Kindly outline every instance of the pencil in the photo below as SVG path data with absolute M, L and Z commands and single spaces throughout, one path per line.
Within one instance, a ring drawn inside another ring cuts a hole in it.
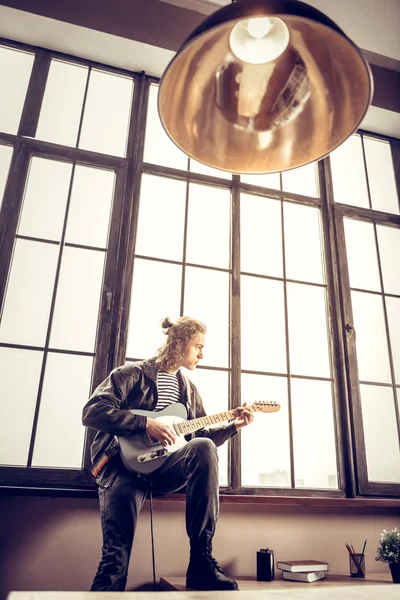
M 362 552 L 362 556 L 364 555 L 367 542 L 367 538 L 364 543 L 363 549 Z

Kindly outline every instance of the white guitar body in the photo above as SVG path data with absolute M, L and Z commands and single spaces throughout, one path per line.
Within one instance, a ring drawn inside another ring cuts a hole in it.
M 211 416 L 196 418 L 188 421 L 186 407 L 181 403 L 173 403 L 160 412 L 155 412 L 136 409 L 130 410 L 133 414 L 151 417 L 169 425 L 176 435 L 176 440 L 173 445 L 164 446 L 146 434 L 135 434 L 127 437 L 117 436 L 120 449 L 120 456 L 126 468 L 131 472 L 143 474 L 150 474 L 160 467 L 172 453 L 185 446 L 187 442 L 185 436 L 209 425 L 219 424 L 235 417 L 235 410 L 228 411 Z M 275 412 L 280 409 L 280 405 L 274 402 L 256 402 L 252 405 L 247 407 L 251 412 Z
M 138 434 L 128 437 L 119 436 L 118 439 L 122 461 L 127 469 L 134 472 L 145 474 L 151 473 L 162 465 L 170 454 L 185 446 L 187 441 L 183 435 L 177 435 L 176 439 L 173 445 L 164 446 L 158 442 L 151 439 L 145 434 Z M 187 414 L 185 406 L 181 403 L 175 403 L 158 412 L 147 411 L 143 410 L 132 410 L 132 414 L 147 416 L 160 421 L 168 425 L 176 431 L 175 425 L 186 422 Z

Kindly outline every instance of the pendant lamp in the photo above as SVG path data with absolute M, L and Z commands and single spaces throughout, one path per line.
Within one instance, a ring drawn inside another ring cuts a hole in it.
M 373 82 L 369 66 L 357 47 L 334 22 L 313 7 L 296 0 L 238 0 L 212 14 L 188 37 L 166 69 L 159 86 L 158 109 L 162 123 L 171 140 L 187 155 L 211 167 L 233 173 L 273 173 L 296 168 L 325 157 L 348 138 L 359 126 L 372 100 Z

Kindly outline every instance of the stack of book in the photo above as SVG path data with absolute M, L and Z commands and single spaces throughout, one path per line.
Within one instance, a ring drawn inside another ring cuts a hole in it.
M 308 582 L 312 582 L 326 578 L 326 573 L 329 569 L 328 563 L 315 560 L 296 560 L 294 561 L 277 561 L 277 568 L 281 570 L 283 579 L 290 580 Z

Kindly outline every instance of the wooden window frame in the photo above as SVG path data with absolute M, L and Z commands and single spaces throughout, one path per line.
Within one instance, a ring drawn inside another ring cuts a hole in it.
M 120 174 L 114 202 L 116 208 L 113 215 L 115 235 L 110 241 L 109 253 L 115 264 L 113 276 L 104 282 L 99 317 L 101 333 L 98 337 L 93 373 L 92 390 L 116 366 L 124 362 L 134 260 L 139 203 L 141 173 L 148 173 L 231 189 L 233 229 L 232 237 L 230 316 L 231 320 L 230 385 L 230 408 L 240 405 L 240 286 L 240 192 L 249 192 L 320 207 L 326 258 L 329 330 L 332 347 L 336 437 L 339 479 L 339 490 L 321 490 L 274 488 L 243 488 L 240 484 L 240 464 L 241 456 L 239 435 L 230 441 L 229 466 L 232 484 L 221 488 L 221 497 L 227 502 L 301 505 L 306 504 L 354 506 L 355 501 L 361 506 L 400 507 L 400 499 L 384 499 L 384 495 L 399 496 L 398 485 L 378 489 L 365 485 L 362 445 L 359 441 L 359 423 L 350 406 L 349 364 L 355 359 L 347 353 L 344 310 L 347 299 L 339 274 L 343 268 L 343 238 L 338 221 L 344 215 L 358 214 L 359 210 L 334 203 L 331 171 L 329 158 L 320 161 L 318 165 L 320 199 L 244 184 L 236 174 L 229 180 L 143 162 L 146 112 L 150 85 L 159 81 L 144 74 L 132 73 L 90 61 L 1 39 L 1 44 L 35 53 L 33 69 L 17 135 L 0 133 L 0 143 L 14 147 L 0 218 L 0 240 L 5 249 L 0 259 L 0 301 L 3 297 L 18 217 L 25 179 L 21 174 L 26 173 L 30 155 L 50 157 L 89 165 L 115 168 Z M 70 148 L 34 139 L 50 64 L 52 57 L 79 64 L 133 77 L 135 84 L 128 137 L 127 156 L 120 158 L 75 148 Z M 87 429 L 82 469 L 50 469 L 19 467 L 0 467 L 0 486 L 3 490 L 22 493 L 96 496 L 93 479 L 87 474 L 89 463 L 89 447 L 95 431 Z M 400 198 L 400 142 L 383 136 L 374 136 L 391 141 L 398 192 Z M 176 494 L 164 500 L 182 501 L 182 494 Z M 107 299 L 111 293 L 111 308 Z
M 355 341 L 355 334 L 351 300 L 349 275 L 346 255 L 344 250 L 345 246 L 344 217 L 351 217 L 369 223 L 385 225 L 396 225 L 400 230 L 400 215 L 391 215 L 377 211 L 338 204 L 335 208 L 335 223 L 338 239 L 339 266 L 341 275 L 343 323 L 343 335 L 345 339 L 345 347 L 348 389 L 348 410 L 353 436 L 353 451 L 357 467 L 356 493 L 360 495 L 383 496 L 400 496 L 400 483 L 388 483 L 370 482 L 368 478 L 366 452 L 363 426 L 362 411 Z M 392 352 L 389 346 L 389 356 L 391 373 L 394 381 L 394 369 Z M 398 403 L 395 403 L 398 431 L 400 422 Z

